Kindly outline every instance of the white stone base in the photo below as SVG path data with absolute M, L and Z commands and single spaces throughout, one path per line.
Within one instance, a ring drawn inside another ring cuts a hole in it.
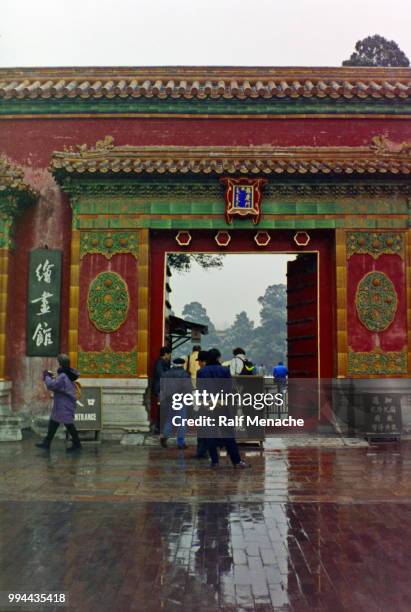
M 12 381 L 4 381 L 0 381 L 0 442 L 18 441 L 22 440 L 22 434 L 21 430 L 22 426 L 21 418 L 17 414 L 12 412 L 11 407 L 11 399 Z
M 21 441 L 22 439 L 21 424 L 21 419 L 17 416 L 10 416 L 0 415 L 0 442 Z
M 131 429 L 136 432 L 141 433 L 147 433 L 150 429 L 147 395 L 148 378 L 130 379 L 89 378 L 81 378 L 80 380 L 83 387 L 102 387 L 102 426 L 101 439 L 121 439 L 127 429 Z

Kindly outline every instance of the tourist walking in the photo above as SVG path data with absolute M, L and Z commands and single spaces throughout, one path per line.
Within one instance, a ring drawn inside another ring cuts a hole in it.
M 247 359 L 245 351 L 243 348 L 238 347 L 233 350 L 233 358 L 230 362 L 230 372 L 232 376 L 247 375 L 252 375 L 256 373 L 256 367 L 252 362 Z
M 207 437 L 202 437 L 203 435 L 204 428 L 199 427 L 197 430 L 197 449 L 196 453 L 192 458 L 201 459 L 206 459 L 208 456 L 208 450 Z M 200 369 L 205 367 L 207 363 L 208 355 L 208 351 L 200 350 L 198 353 L 197 359 L 198 367 L 197 374 Z M 202 413 L 201 406 L 200 408 L 200 413 Z M 197 377 L 196 379 L 196 385 L 197 383 Z
M 154 365 L 153 375 L 151 389 L 152 394 L 151 396 L 152 412 L 154 423 L 154 433 L 159 434 L 160 432 L 160 382 L 164 373 L 170 369 L 171 353 L 171 349 L 167 346 L 163 346 L 160 350 L 159 356 Z
M 283 397 L 287 387 L 288 370 L 286 366 L 284 366 L 283 362 L 279 361 L 277 365 L 273 369 L 273 373 L 274 383 L 276 384 L 278 393 L 280 393 Z
M 244 367 L 244 363 L 246 359 L 245 350 L 239 347 L 233 350 L 233 357 L 229 364 L 230 372 L 232 376 L 241 375 Z
M 219 349 L 213 348 L 208 353 L 206 365 L 198 371 L 197 378 L 199 382 L 198 387 L 201 390 L 206 390 L 210 393 L 230 393 L 232 388 L 230 369 L 221 365 L 220 361 L 221 357 Z M 235 468 L 244 468 L 249 467 L 241 458 L 235 438 L 233 429 L 231 437 L 207 437 L 208 452 L 210 456 L 212 468 L 217 468 L 219 465 L 218 447 L 225 447 L 232 463 Z
M 264 364 L 262 362 L 257 368 L 257 375 L 260 376 L 265 377 L 266 373 L 266 368 Z
M 51 371 L 45 370 L 43 373 L 43 380 L 48 390 L 52 391 L 54 395 L 52 412 L 49 420 L 48 429 L 48 433 L 42 442 L 35 444 L 39 448 L 49 450 L 51 443 L 60 424 L 64 424 L 66 429 L 72 438 L 72 446 L 67 449 L 67 452 L 71 452 L 80 451 L 82 447 L 74 422 L 77 395 L 75 382 L 79 377 L 78 371 L 70 367 L 69 357 L 64 354 L 60 354 L 57 358 L 58 365 L 57 374 L 53 375 Z
M 160 408 L 162 417 L 161 421 L 165 421 L 162 433 L 160 435 L 160 443 L 162 447 L 167 447 L 167 439 L 171 436 L 173 429 L 172 417 L 177 415 L 183 418 L 186 418 L 186 408 L 177 411 L 172 408 L 172 396 L 175 394 L 192 394 L 192 385 L 189 373 L 184 368 L 185 360 L 179 357 L 173 360 L 171 369 L 164 372 L 161 379 Z M 186 449 L 185 438 L 185 426 L 181 426 L 177 428 L 177 445 L 179 449 Z

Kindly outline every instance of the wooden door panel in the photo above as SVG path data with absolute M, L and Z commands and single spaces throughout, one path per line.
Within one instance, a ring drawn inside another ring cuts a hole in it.
M 289 410 L 291 415 L 297 418 L 304 418 L 305 424 L 305 430 L 311 430 L 316 428 L 318 417 L 318 386 L 316 380 L 318 376 L 318 298 L 317 255 L 310 253 L 306 253 L 297 256 L 296 260 L 288 262 L 287 267 L 287 335 L 289 382 L 288 388 Z

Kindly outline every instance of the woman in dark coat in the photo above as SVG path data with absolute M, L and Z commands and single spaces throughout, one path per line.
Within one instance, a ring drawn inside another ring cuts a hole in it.
M 81 450 L 82 446 L 76 429 L 74 423 L 74 419 L 76 403 L 76 391 L 74 381 L 78 379 L 79 375 L 78 371 L 70 367 L 69 357 L 65 354 L 61 354 L 56 358 L 59 365 L 55 378 L 47 369 L 43 373 L 43 378 L 46 386 L 54 395 L 53 407 L 48 426 L 48 433 L 42 442 L 35 445 L 40 448 L 49 449 L 52 440 L 60 424 L 64 424 L 72 439 L 73 443 L 71 447 L 67 449 L 67 453 Z

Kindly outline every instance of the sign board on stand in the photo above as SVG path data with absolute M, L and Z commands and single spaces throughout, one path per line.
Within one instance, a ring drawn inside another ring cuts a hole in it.
M 365 428 L 367 438 L 397 438 L 401 436 L 402 425 L 401 398 L 400 394 L 367 394 L 364 394 L 364 405 L 366 417 Z
M 89 431 L 95 434 L 94 440 L 99 440 L 99 433 L 102 428 L 102 391 L 100 387 L 82 387 L 81 395 L 80 399 L 76 401 L 75 426 L 79 432 L 84 432 Z

